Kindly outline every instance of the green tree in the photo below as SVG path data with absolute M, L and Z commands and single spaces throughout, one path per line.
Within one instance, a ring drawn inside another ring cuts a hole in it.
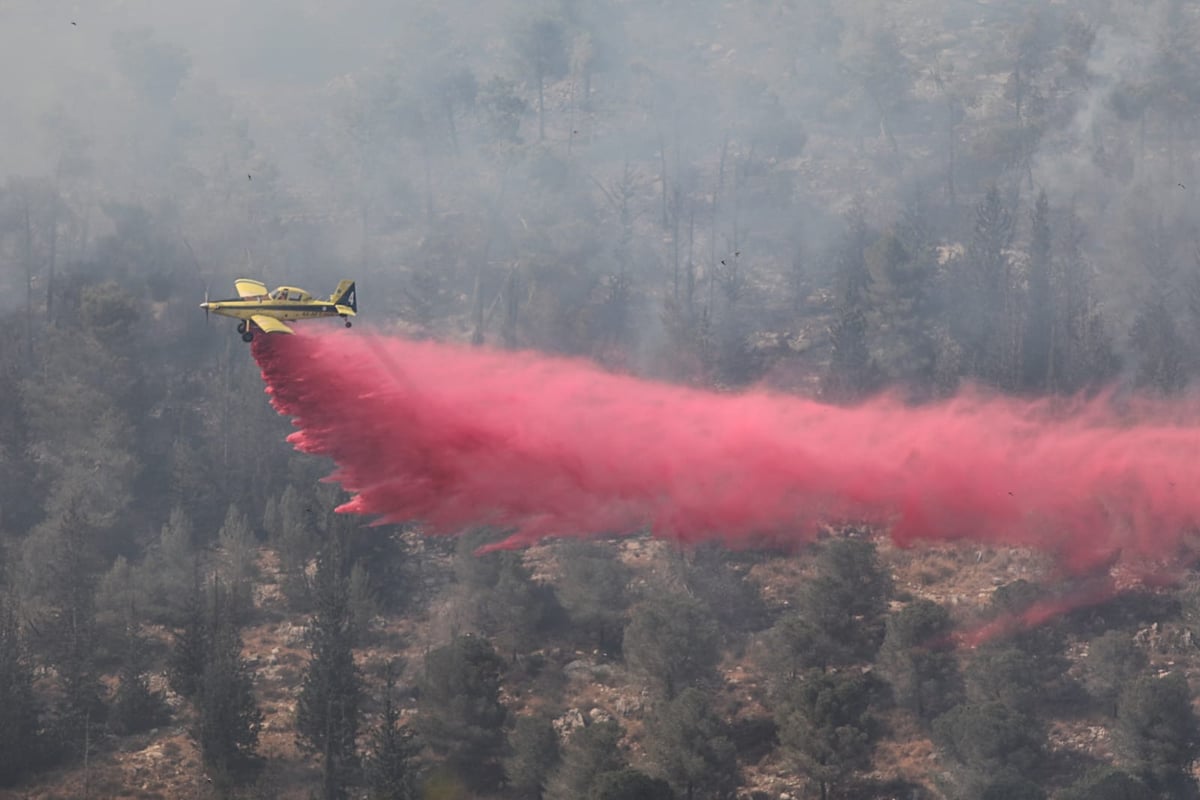
M 873 658 L 883 638 L 884 620 L 892 590 L 891 576 L 880 564 L 874 543 L 860 538 L 836 537 L 828 540 L 820 547 L 815 562 L 815 575 L 801 586 L 797 604 L 797 613 L 813 626 L 822 640 L 821 649 L 832 654 L 833 664 Z
M 181 507 L 176 506 L 170 513 L 167 523 L 163 525 L 158 539 L 149 549 L 143 562 L 141 573 L 146 586 L 147 601 L 144 611 L 150 621 L 171 626 L 183 625 L 190 609 L 192 595 L 181 587 L 192 587 L 197 566 L 197 553 L 194 542 L 192 524 Z
M 625 659 L 629 666 L 658 688 L 667 700 L 671 700 L 685 687 L 711 679 L 719 656 L 719 638 L 716 623 L 708 609 L 699 601 L 687 595 L 663 592 L 654 594 L 635 608 L 624 634 L 623 647 Z
M 934 268 L 928 249 L 919 240 L 907 245 L 901 231 L 893 229 L 887 232 L 868 249 L 865 256 L 870 278 L 868 289 L 869 309 L 867 320 L 870 324 L 869 339 L 872 353 L 888 378 L 914 388 L 927 386 L 932 378 L 935 353 L 931 331 Z
M 179 592 L 182 598 L 179 623 L 173 632 L 173 643 L 168 659 L 168 681 L 172 689 L 183 697 L 191 699 L 197 696 L 201 688 L 204 674 L 210 652 L 211 636 L 211 621 L 205 599 L 205 591 L 198 564 L 194 563 L 188 590 Z
M 539 142 L 545 139 L 545 108 L 544 97 L 546 80 L 563 77 L 568 71 L 569 61 L 565 28 L 559 20 L 549 17 L 540 17 L 529 21 L 519 28 L 513 38 L 514 46 L 523 71 L 529 76 L 536 87 L 539 131 Z
M 110 727 L 119 734 L 131 734 L 145 731 L 163 724 L 170 718 L 170 710 L 161 691 L 155 691 L 150 688 L 148 673 L 149 654 L 147 640 L 131 628 L 125 635 L 126 642 L 118 673 L 118 680 L 109 717 Z
M 1117 700 L 1122 688 L 1130 684 L 1148 665 L 1148 658 L 1127 632 L 1112 630 L 1094 639 L 1090 643 L 1085 663 L 1087 670 L 1085 681 L 1088 689 L 1094 698 L 1106 707 L 1109 713 L 1115 716 L 1117 709 Z
M 553 588 L 533 581 L 520 553 L 507 551 L 477 555 L 476 550 L 494 537 L 494 531 L 482 530 L 461 538 L 456 547 L 455 568 L 462 607 L 467 625 L 494 639 L 503 652 L 515 662 L 519 654 L 532 649 L 536 636 L 552 618 L 557 601 Z
M 33 688 L 33 672 L 15 615 L 6 601 L 0 597 L 0 707 L 5 711 L 0 716 L 0 786 L 8 786 L 17 782 L 30 770 L 36 768 L 42 756 L 39 719 L 39 704 Z
M 608 652 L 620 652 L 622 635 L 628 603 L 627 588 L 631 573 L 608 547 L 597 543 L 571 539 L 560 544 L 561 577 L 557 587 L 559 599 L 569 616 L 572 632 L 577 632 L 586 643 Z
M 1131 342 L 1138 357 L 1138 381 L 1140 385 L 1164 394 L 1173 394 L 1182 389 L 1187 382 L 1186 361 L 1186 346 L 1163 296 L 1155 296 L 1146 301 L 1135 319 L 1131 333 Z
M 1120 693 L 1117 706 L 1117 724 L 1114 730 L 1114 748 L 1122 761 L 1135 774 L 1147 781 L 1151 786 L 1178 797 L 1187 785 L 1195 789 L 1188 771 L 1200 748 L 1200 735 L 1187 681 L 1182 673 L 1174 672 L 1162 678 L 1146 675 L 1137 678 Z
M 847 228 L 835 251 L 836 300 L 830 332 L 831 354 L 828 369 L 822 384 L 822 396 L 834 401 L 849 402 L 859 400 L 875 389 L 878 383 L 878 368 L 871 356 L 868 338 L 868 286 L 871 279 L 865 256 L 873 237 L 866 223 L 864 209 L 857 204 L 847 217 Z
M 309 624 L 307 635 L 310 660 L 303 676 L 296 709 L 296 730 L 302 746 L 322 756 L 324 798 L 334 800 L 344 797 L 348 776 L 357 763 L 356 739 L 358 731 L 361 683 L 353 657 L 353 632 L 349 603 L 348 580 L 342 573 L 343 560 L 341 543 L 334 537 L 318 555 L 313 594 L 316 609 Z
M 885 635 L 877 661 L 881 673 L 891 686 L 896 704 L 910 710 L 922 721 L 929 721 L 954 705 L 961 691 L 961 680 L 954 655 L 949 648 L 949 636 L 952 626 L 948 610 L 933 601 L 921 599 L 907 605 L 887 618 Z
M 933 740 L 949 769 L 954 782 L 955 796 L 965 799 L 978 797 L 990 785 L 1003 778 L 1019 778 L 1033 770 L 1040 761 L 1045 737 L 1039 725 L 1029 717 L 1000 703 L 961 704 L 934 720 L 932 728 Z
M 504 762 L 504 771 L 508 787 L 519 797 L 541 800 L 549 776 L 560 760 L 560 752 L 558 735 L 548 718 L 538 715 L 518 717 L 509 736 L 509 753 Z
M 814 669 L 806 672 L 784 689 L 776 706 L 775 715 L 780 745 L 784 754 L 799 770 L 817 784 L 822 800 L 827 800 L 831 788 L 840 784 L 856 771 L 868 769 L 877 734 L 877 722 L 870 709 L 878 689 L 877 682 L 870 674 L 853 671 L 830 672 Z
M 1015 389 L 1016 370 L 1019 365 L 1013 359 L 1018 351 L 1020 309 L 1009 252 L 1014 232 L 1012 215 L 997 187 L 991 186 L 975 210 L 975 223 L 965 259 L 955 280 L 955 294 L 951 304 L 954 334 L 965 351 L 967 375 L 1002 388 Z
M 1053 269 L 1052 235 L 1050 227 L 1050 208 L 1046 194 L 1043 190 L 1038 196 L 1030 219 L 1031 227 L 1029 247 L 1028 280 L 1028 304 L 1022 339 L 1022 352 L 1024 359 L 1023 385 L 1028 389 L 1039 390 L 1054 385 L 1054 339 L 1055 296 L 1052 291 Z
M 1112 767 L 1100 767 L 1087 774 L 1056 796 L 1057 800 L 1154 800 L 1157 796 L 1149 787 L 1129 774 Z
M 364 764 L 367 783 L 371 800 L 416 800 L 421 796 L 419 791 L 417 759 L 419 748 L 411 730 L 402 724 L 400 714 L 395 702 L 395 668 L 390 664 L 385 677 L 385 687 L 383 709 L 379 723 L 371 733 L 368 754 Z
M 230 504 L 224 522 L 217 535 L 222 557 L 222 572 L 231 594 L 232 605 L 229 611 L 237 616 L 239 622 L 243 624 L 249 621 L 253 611 L 253 590 L 257 573 L 257 547 L 255 537 L 247 519 L 237 508 L 236 504 Z
M 587 800 L 673 800 L 676 796 L 667 782 L 631 768 L 600 773 L 592 783 L 590 791 L 586 796 Z
M 503 726 L 507 713 L 499 698 L 500 678 L 504 663 L 485 639 L 470 635 L 460 635 L 447 645 L 429 652 L 426 656 L 419 703 L 418 728 L 423 740 L 444 763 L 446 769 L 480 791 L 490 790 L 498 784 L 501 776 L 500 759 L 503 748 Z
M 678 796 L 687 800 L 732 798 L 739 783 L 735 747 L 727 735 L 725 723 L 712 711 L 713 696 L 689 686 L 658 710 L 647 729 L 647 754 Z
M 319 542 L 317 535 L 314 505 L 314 500 L 301 495 L 290 483 L 283 491 L 277 507 L 279 529 L 270 533 L 279 557 L 283 591 L 294 609 L 308 609 L 311 600 L 308 579 L 308 567 L 318 548 Z
M 623 733 L 619 724 L 614 719 L 590 724 L 578 729 L 572 734 L 565 747 L 561 763 L 551 776 L 545 796 L 549 800 L 570 800 L 587 796 L 602 775 L 620 771 L 627 767 L 627 761 L 619 746 Z
M 197 700 L 197 737 L 204 762 L 224 779 L 249 760 L 256 748 L 263 718 L 254 696 L 252 670 L 242 655 L 242 640 L 236 628 L 226 619 L 215 625 L 210 634 L 211 649 L 200 684 Z M 220 614 L 214 614 L 214 619 L 220 620 Z

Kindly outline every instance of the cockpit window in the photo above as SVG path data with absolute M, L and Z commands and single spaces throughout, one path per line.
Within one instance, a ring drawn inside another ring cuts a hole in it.
M 271 299 L 282 300 L 287 300 L 287 291 L 280 289 L 278 289 L 270 294 Z

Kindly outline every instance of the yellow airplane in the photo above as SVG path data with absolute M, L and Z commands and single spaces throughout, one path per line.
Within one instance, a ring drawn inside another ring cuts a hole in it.
M 263 282 L 239 277 L 235 282 L 238 298 L 214 301 L 207 300 L 199 306 L 206 311 L 240 319 L 237 329 L 244 341 L 249 342 L 254 338 L 254 327 L 265 333 L 294 333 L 284 322 L 310 318 L 338 316 L 344 319 L 347 328 L 351 327 L 349 317 L 356 316 L 357 308 L 355 281 L 342 280 L 328 300 L 314 298 L 308 292 L 294 287 L 282 286 L 269 293 Z

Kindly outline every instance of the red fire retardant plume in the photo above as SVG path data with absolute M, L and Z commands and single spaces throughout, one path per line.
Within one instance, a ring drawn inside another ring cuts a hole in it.
M 274 406 L 298 427 L 288 439 L 301 451 L 330 457 L 337 465 L 332 477 L 354 496 L 340 509 L 388 521 L 421 520 L 432 530 L 449 533 L 484 523 L 516 531 L 499 546 L 522 546 L 546 536 L 618 534 L 645 530 L 679 542 L 720 541 L 730 545 L 811 539 L 821 522 L 852 520 L 876 524 L 900 545 L 957 540 L 1035 548 L 1053 555 L 1066 573 L 1084 573 L 1117 564 L 1160 578 L 1189 546 L 1188 533 L 1200 527 L 1200 410 L 1196 405 L 1101 400 L 1064 410 L 1050 403 L 970 396 L 916 408 L 888 398 L 846 409 L 761 390 L 727 396 L 615 375 L 581 361 L 348 332 L 257 337 L 253 347 Z

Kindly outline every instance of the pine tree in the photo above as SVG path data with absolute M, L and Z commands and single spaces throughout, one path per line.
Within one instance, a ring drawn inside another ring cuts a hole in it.
M 4 709 L 0 716 L 0 786 L 12 785 L 28 771 L 36 767 L 40 761 L 42 744 L 39 731 L 39 706 L 33 685 L 33 673 L 15 615 L 6 603 L 0 597 L 0 709 Z
M 685 800 L 732 798 L 739 782 L 735 750 L 723 722 L 712 709 L 712 697 L 697 689 L 689 687 L 660 709 L 647 729 L 647 753 L 676 793 Z
M 420 797 L 417 768 L 418 747 L 411 729 L 401 725 L 399 709 L 395 705 L 396 668 L 390 664 L 385 679 L 384 706 L 378 726 L 372 731 L 365 766 L 366 779 L 371 800 L 416 800 Z
M 211 634 L 211 651 L 204 670 L 197 701 L 198 718 L 197 735 L 204 762 L 223 776 L 230 775 L 251 757 L 257 744 L 263 718 L 254 696 L 252 671 L 241 654 L 242 640 L 236 629 L 227 619 L 222 621 L 218 613 L 213 615 L 217 622 Z
M 541 800 L 549 775 L 560 760 L 558 735 L 547 717 L 538 715 L 518 717 L 509 736 L 509 756 L 505 759 L 504 768 L 508 787 L 520 797 L 532 800 Z
M 313 591 L 316 609 L 309 626 L 308 641 L 311 658 L 303 677 L 296 713 L 297 734 L 304 747 L 323 756 L 324 798 L 331 800 L 344 797 L 346 782 L 357 761 L 356 740 L 358 730 L 361 683 L 353 658 L 353 633 L 349 604 L 348 581 L 342 571 L 343 561 L 341 542 L 334 537 L 318 555 Z
M 954 655 L 949 649 L 948 640 L 951 624 L 949 614 L 944 607 L 928 600 L 917 600 L 887 617 L 886 632 L 877 661 L 881 673 L 891 686 L 897 705 L 910 710 L 922 721 L 928 721 L 953 706 L 961 692 L 961 680 Z
M 1196 789 L 1187 771 L 1200 750 L 1200 728 L 1191 704 L 1191 696 L 1187 681 L 1182 673 L 1174 672 L 1162 678 L 1144 675 L 1127 685 L 1118 699 L 1114 745 L 1119 757 L 1132 771 L 1169 796 L 1182 797 L 1189 783 Z
M 834 672 L 810 670 L 785 689 L 775 710 L 780 745 L 786 757 L 819 786 L 821 799 L 827 800 L 830 788 L 843 782 L 852 772 L 868 768 L 878 730 L 871 708 L 878 681 L 869 674 L 852 671 Z
M 619 746 L 624 731 L 614 719 L 591 724 L 576 730 L 567 742 L 560 765 L 554 772 L 548 784 L 546 794 L 547 800 L 570 800 L 588 796 L 593 786 L 603 774 L 621 771 L 627 767 L 627 761 Z
M 633 611 L 629 625 L 625 629 L 623 648 L 626 661 L 633 670 L 641 674 L 657 688 L 666 700 L 670 700 L 686 687 L 711 679 L 719 656 L 719 632 L 711 612 L 699 601 L 686 594 L 658 593 L 650 597 Z
M 110 726 L 119 734 L 138 733 L 163 724 L 169 719 L 169 710 L 162 692 L 151 691 L 147 674 L 148 653 L 146 640 L 134 629 L 128 629 L 125 635 L 126 642 L 118 674 L 118 681 L 109 718 Z
M 436 755 L 442 758 L 447 769 L 481 792 L 498 785 L 501 776 L 500 759 L 503 746 L 503 727 L 507 714 L 499 695 L 503 662 L 489 643 L 481 637 L 462 634 L 448 644 L 427 654 L 419 704 L 418 728 L 422 739 Z
M 1028 308 L 1022 340 L 1022 351 L 1024 359 L 1023 387 L 1033 390 L 1043 390 L 1054 385 L 1055 360 L 1054 321 L 1056 311 L 1052 280 L 1052 240 L 1049 216 L 1049 204 L 1046 194 L 1043 190 L 1038 196 L 1031 218 L 1028 273 Z

